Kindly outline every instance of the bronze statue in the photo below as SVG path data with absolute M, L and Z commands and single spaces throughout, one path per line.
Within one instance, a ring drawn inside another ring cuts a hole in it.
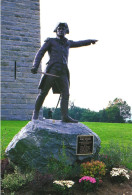
M 48 93 L 52 87 L 53 93 L 57 93 L 61 94 L 61 109 L 62 121 L 65 122 L 76 123 L 79 121 L 72 119 L 72 118 L 68 116 L 68 112 L 69 92 L 69 72 L 67 64 L 68 64 L 68 58 L 69 48 L 71 48 L 85 46 L 92 44 L 96 44 L 97 40 L 90 39 L 81 41 L 75 41 L 69 40 L 64 36 L 69 33 L 69 29 L 67 23 L 59 23 L 55 29 L 54 32 L 56 32 L 56 38 L 47 38 L 42 46 L 37 53 L 34 60 L 33 66 L 31 70 L 31 71 L 34 75 L 36 73 L 42 58 L 46 52 L 47 50 L 50 58 L 47 64 L 46 73 L 47 73 L 59 76 L 59 77 L 44 75 L 41 80 L 39 85 L 39 89 L 41 89 L 40 93 L 37 98 L 36 101 L 35 105 L 35 109 L 33 113 L 32 119 L 37 120 L 39 115 L 39 111 L 44 101 L 44 100 Z

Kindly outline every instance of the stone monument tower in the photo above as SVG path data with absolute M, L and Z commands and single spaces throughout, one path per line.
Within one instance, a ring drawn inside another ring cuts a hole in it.
M 3 0 L 1 3 L 1 64 L 1 116 L 2 120 L 30 120 L 31 118 L 32 112 L 34 108 L 35 100 L 38 93 L 38 85 L 40 77 L 40 74 L 33 75 L 30 71 L 35 55 L 37 51 L 40 47 L 40 9 L 39 0 L 22 0 L 24 1 L 16 0 Z

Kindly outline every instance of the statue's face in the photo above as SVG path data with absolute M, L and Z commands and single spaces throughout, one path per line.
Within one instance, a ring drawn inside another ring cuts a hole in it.
M 58 37 L 64 37 L 66 34 L 66 28 L 64 26 L 60 26 L 57 28 L 57 32 L 56 32 Z

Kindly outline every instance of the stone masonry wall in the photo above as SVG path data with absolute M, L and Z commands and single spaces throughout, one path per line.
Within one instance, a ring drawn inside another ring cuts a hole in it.
M 1 26 L 2 24 L 1 33 L 1 91 L 1 116 L 2 120 L 30 120 L 38 92 L 38 85 L 40 77 L 40 74 L 33 75 L 30 70 L 36 53 L 40 47 L 40 9 L 39 0 L 1 0 Z

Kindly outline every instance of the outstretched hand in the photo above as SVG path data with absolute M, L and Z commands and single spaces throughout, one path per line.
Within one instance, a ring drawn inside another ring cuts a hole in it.
M 32 66 L 31 73 L 36 74 L 37 72 L 37 68 L 33 67 Z
M 99 40 L 96 40 L 92 39 L 91 42 L 93 44 L 94 44 Z

